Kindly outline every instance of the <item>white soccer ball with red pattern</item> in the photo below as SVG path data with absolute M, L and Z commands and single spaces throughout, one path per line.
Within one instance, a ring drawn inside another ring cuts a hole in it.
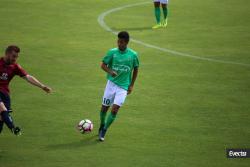
M 91 132 L 93 129 L 93 123 L 88 119 L 83 119 L 85 120 L 81 120 L 78 125 L 77 127 L 80 132 L 82 133 Z

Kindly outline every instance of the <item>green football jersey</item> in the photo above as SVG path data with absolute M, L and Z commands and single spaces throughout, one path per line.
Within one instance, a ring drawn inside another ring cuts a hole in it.
M 116 71 L 118 75 L 116 77 L 112 77 L 109 73 L 107 76 L 107 79 L 111 81 L 120 87 L 126 90 L 127 90 L 131 83 L 132 72 L 135 67 L 139 67 L 139 62 L 138 57 L 136 52 L 129 48 L 122 52 L 117 48 L 113 48 L 107 52 L 106 56 L 104 56 L 103 61 L 108 67 L 114 71 Z

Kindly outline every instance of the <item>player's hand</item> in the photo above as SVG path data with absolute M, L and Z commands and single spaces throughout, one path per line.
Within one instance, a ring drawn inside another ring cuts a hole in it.
M 51 93 L 52 91 L 52 89 L 50 87 L 44 86 L 41 88 L 47 93 Z
M 129 86 L 127 93 L 128 95 L 131 94 L 132 90 L 133 90 L 133 86 L 131 86 L 133 85 Z
M 117 72 L 113 71 L 110 72 L 112 73 L 110 73 L 112 77 L 116 77 L 118 75 Z

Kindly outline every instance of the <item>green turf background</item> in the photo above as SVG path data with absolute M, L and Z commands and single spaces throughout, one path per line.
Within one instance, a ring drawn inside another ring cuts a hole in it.
M 249 66 L 211 62 L 176 56 L 133 43 L 129 46 L 139 52 L 141 65 L 139 75 L 133 92 L 127 99 L 125 104 L 120 111 L 117 119 L 108 132 L 104 143 L 98 143 L 96 134 L 99 122 L 99 111 L 105 83 L 105 75 L 99 67 L 100 61 L 108 49 L 116 46 L 116 36 L 100 27 L 97 21 L 98 15 L 110 9 L 143 1 L 135 0 L 0 0 L 0 51 L 3 55 L 5 47 L 10 44 L 18 44 L 22 49 L 19 62 L 28 72 L 53 88 L 54 92 L 48 95 L 17 77 L 11 82 L 13 116 L 16 123 L 22 127 L 23 135 L 19 137 L 13 136 L 5 126 L 0 138 L 0 167 L 80 167 L 128 167 L 132 166 L 145 167 L 206 167 L 249 166 L 250 159 L 227 159 L 225 148 L 250 148 L 250 16 L 250 1 L 246 0 L 171 0 L 169 6 L 170 11 L 168 28 L 157 30 L 150 29 L 154 25 L 153 4 L 146 4 L 115 12 L 105 18 L 105 22 L 114 30 L 128 30 L 133 38 L 161 47 L 202 57 L 248 64 Z M 83 118 L 90 118 L 94 123 L 94 132 L 87 135 L 78 134 L 74 126 Z

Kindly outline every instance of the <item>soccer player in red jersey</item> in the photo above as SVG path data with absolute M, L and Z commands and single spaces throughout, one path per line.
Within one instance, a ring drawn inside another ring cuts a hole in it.
M 11 112 L 11 107 L 10 98 L 9 93 L 10 95 L 9 84 L 10 82 L 15 75 L 17 75 L 21 77 L 33 85 L 34 85 L 40 88 L 46 92 L 49 93 L 53 90 L 51 88 L 45 85 L 40 82 L 34 77 L 30 75 L 18 64 L 16 62 L 19 56 L 20 49 L 18 46 L 12 45 L 6 48 L 4 56 L 0 58 L 0 134 L 2 130 L 4 124 L 4 122 L 11 131 L 13 133 L 16 135 L 20 135 L 22 133 L 21 132 L 20 128 L 15 126 L 11 117 L 9 113 Z

